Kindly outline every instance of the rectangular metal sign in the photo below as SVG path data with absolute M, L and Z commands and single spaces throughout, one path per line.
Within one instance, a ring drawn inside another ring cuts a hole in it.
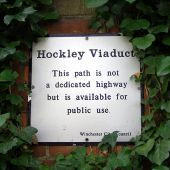
M 140 72 L 140 63 L 134 55 L 134 53 L 127 37 L 121 36 L 71 36 L 69 37 L 55 37 L 39 38 L 38 43 L 33 43 L 32 54 L 32 87 L 31 110 L 31 119 L 30 117 L 31 126 L 35 127 L 39 130 L 37 136 L 39 142 L 69 142 L 73 143 L 84 142 L 100 142 L 105 135 L 114 131 L 118 131 L 118 142 L 127 142 L 137 135 L 141 134 L 141 96 L 140 85 L 131 80 L 130 77 L 134 74 Z

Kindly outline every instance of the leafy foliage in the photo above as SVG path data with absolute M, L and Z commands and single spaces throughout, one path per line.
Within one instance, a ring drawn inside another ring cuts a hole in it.
M 97 31 L 109 32 L 114 26 L 118 27 L 123 35 L 129 36 L 134 48 L 135 53 L 141 64 L 141 72 L 139 76 L 135 77 L 136 81 L 140 81 L 146 90 L 147 98 L 143 98 L 143 103 L 148 110 L 148 114 L 143 116 L 142 121 L 142 134 L 133 140 L 135 145 L 131 147 L 125 147 L 118 152 L 113 152 L 117 137 L 117 132 L 105 136 L 99 145 L 100 153 L 96 155 L 92 152 L 86 155 L 86 148 L 82 147 L 78 148 L 67 156 L 60 155 L 56 157 L 56 162 L 53 167 L 40 166 L 40 162 L 33 158 L 28 146 L 32 144 L 32 140 L 37 130 L 32 127 L 21 127 L 20 114 L 23 100 L 18 90 L 27 90 L 24 82 L 17 81 L 19 75 L 14 68 L 16 63 L 23 65 L 27 60 L 25 50 L 31 47 L 32 42 L 39 36 L 44 36 L 46 33 L 40 25 L 47 20 L 55 19 L 59 15 L 48 7 L 52 2 L 52 0 L 39 0 L 35 1 L 17 0 L 13 1 L 9 0 L 0 0 L 0 70 L 0 166 L 1 170 L 22 169 L 61 170 L 74 170 L 78 169 L 95 170 L 93 169 L 102 170 L 118 169 L 121 170 L 143 170 L 168 170 L 170 166 L 170 135 L 169 131 L 170 125 L 170 51 L 170 34 L 169 30 L 170 26 L 170 12 L 169 8 L 170 4 L 169 0 L 113 0 L 85 0 L 87 7 L 91 7 L 96 8 L 96 16 L 91 23 L 91 27 Z
M 137 169 L 168 170 L 170 166 L 169 145 L 170 147 L 170 134 L 168 129 L 170 128 L 170 51 L 170 12 L 169 7 L 170 3 L 169 0 L 152 0 L 148 1 L 144 0 L 116 0 L 112 1 L 110 0 L 102 5 L 96 4 L 92 7 L 96 7 L 96 15 L 91 24 L 91 27 L 96 29 L 96 31 L 109 32 L 113 27 L 117 27 L 124 36 L 129 36 L 134 48 L 135 53 L 141 64 L 141 71 L 139 76 L 135 77 L 136 81 L 140 81 L 145 88 L 145 93 L 147 96 L 142 100 L 147 110 L 147 114 L 142 116 L 142 134 L 132 141 L 135 142 L 134 146 L 129 148 L 127 155 L 129 156 L 129 161 L 127 165 L 125 164 L 126 169 Z M 114 152 L 108 159 L 107 164 L 111 170 L 117 168 L 124 169 L 120 166 L 116 167 L 117 159 Z M 109 21 L 111 17 L 112 22 Z
M 54 166 L 53 166 L 51 170 L 74 170 L 78 169 L 83 170 L 104 170 L 115 169 L 117 168 L 130 166 L 130 158 L 129 154 L 131 149 L 125 148 L 121 151 L 118 153 L 109 152 L 107 153 L 107 157 L 103 155 L 105 155 L 105 151 L 101 152 L 101 154 L 94 154 L 92 150 L 89 154 L 86 154 L 86 148 L 84 147 L 79 147 L 77 148 L 67 156 L 59 155 L 56 157 L 56 161 Z M 115 145 L 117 138 L 117 132 L 113 132 L 113 133 L 106 135 L 103 139 L 99 146 L 102 150 L 103 146 L 106 146 L 107 144 L 108 148 L 113 149 Z
M 51 9 L 52 0 L 39 0 L 35 1 L 31 0 L 13 0 L 15 1 L 7 0 L 0 0 L 0 67 L 0 170 L 18 170 L 22 169 L 37 168 L 41 167 L 39 161 L 32 156 L 31 151 L 29 147 L 33 142 L 34 135 L 38 131 L 32 127 L 22 127 L 21 122 L 21 112 L 23 109 L 23 99 L 20 94 L 20 90 L 24 90 L 26 94 L 27 92 L 26 84 L 20 74 L 17 72 L 16 65 L 20 66 L 21 65 L 27 64 L 28 59 L 26 51 L 31 47 L 32 42 L 36 40 L 36 37 L 44 35 L 46 33 L 43 29 L 42 25 L 44 21 L 58 18 L 58 14 Z

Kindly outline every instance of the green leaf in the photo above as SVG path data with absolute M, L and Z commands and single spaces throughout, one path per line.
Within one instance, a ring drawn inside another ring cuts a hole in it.
M 165 102 L 161 105 L 161 109 L 166 111 L 166 112 L 170 113 L 170 100 L 166 102 Z
M 15 19 L 18 18 L 14 15 L 6 15 L 4 18 L 4 23 L 7 25 L 9 25 L 13 19 L 14 19 L 18 20 L 19 19 Z M 19 21 L 20 21 L 21 20 L 19 20 Z M 23 21 L 23 20 L 22 19 L 22 21 Z
M 13 81 L 18 77 L 18 73 L 9 69 L 7 69 L 3 70 L 0 74 L 0 82 Z
M 5 47 L 7 48 L 0 48 L 0 60 L 1 60 L 5 58 L 9 55 L 13 54 L 17 51 L 16 50 L 15 48 Z
M 143 49 L 144 50 L 152 45 L 152 42 L 155 41 L 155 36 L 151 34 L 149 34 L 143 37 L 138 37 L 133 39 L 132 41 L 133 45 L 140 49 Z
M 170 37 L 165 37 L 162 42 L 163 42 L 163 44 L 170 46 Z
M 150 121 L 153 120 L 153 114 L 149 113 L 151 114 L 146 114 L 142 116 L 142 123 L 144 123 L 148 121 L 148 122 L 152 122 Z
M 12 124 L 9 125 L 9 130 L 10 130 L 12 134 L 13 132 L 13 135 L 19 137 L 17 138 L 21 139 L 30 144 L 32 143 L 33 135 L 35 135 L 36 132 L 37 134 L 37 129 L 32 127 L 28 127 L 30 126 L 20 129 L 18 128 Z
M 14 7 L 21 7 L 23 3 L 22 0 L 16 0 L 13 6 Z
M 0 116 L 0 127 L 2 127 L 9 118 L 10 117 L 10 113 L 6 113 L 1 115 Z
M 39 36 L 43 36 L 47 35 L 47 32 L 41 27 L 34 23 L 31 23 L 31 27 L 32 31 L 36 32 Z
M 167 56 L 162 58 L 160 63 L 159 64 L 157 68 L 157 75 L 160 76 L 164 76 L 170 73 L 170 56 Z
M 26 63 L 24 62 L 28 61 L 28 59 L 25 54 L 25 52 L 21 51 L 16 51 L 14 55 L 13 54 L 12 58 L 21 62 L 22 63 Z
M 110 133 L 109 134 L 104 136 L 102 140 L 99 144 L 98 146 L 101 147 L 103 147 L 101 146 L 107 144 L 113 148 L 115 146 L 117 139 L 118 135 L 118 131 L 114 131 L 116 132 Z
M 169 119 L 166 123 L 162 123 L 158 129 L 158 132 L 161 137 L 165 139 L 169 139 L 170 137 L 170 131 L 169 133 L 170 125 L 170 121 Z
M 161 61 L 164 56 L 156 56 L 152 57 L 154 56 L 150 56 L 146 58 L 144 58 L 143 63 L 149 66 L 152 66 L 157 67 Z
M 36 10 L 32 7 L 26 7 L 28 8 L 24 8 L 24 11 L 23 9 L 22 14 L 29 15 L 30 15 L 36 12 L 38 10 Z
M 154 139 L 150 139 L 145 143 L 136 147 L 135 149 L 136 153 L 140 154 L 138 155 L 142 155 L 146 157 L 147 157 L 147 156 L 149 152 L 149 150 L 150 152 L 152 148 L 153 148 L 155 140 Z
M 6 15 L 4 18 L 4 22 L 7 26 L 8 25 L 12 22 L 12 20 L 16 19 L 14 20 L 21 21 L 26 21 L 24 20 L 28 17 L 27 16 L 32 14 L 36 12 L 36 10 L 32 7 L 26 7 L 28 8 L 24 8 L 23 11 L 15 15 Z
M 18 7 L 21 7 L 23 3 L 22 0 L 17 0 L 13 3 L 15 4 L 10 5 L 7 5 L 7 8 L 10 9 Z
M 11 162 L 13 164 L 18 166 L 27 167 L 36 168 L 40 167 L 40 162 L 35 158 L 31 155 L 29 154 L 24 154 L 20 156 L 20 157 L 12 159 Z
M 23 101 L 22 97 L 18 95 L 13 94 L 9 94 L 6 96 L 6 100 L 8 100 L 12 103 L 10 104 L 21 106 Z
M 86 147 L 77 147 L 72 153 L 75 157 L 79 159 L 83 158 L 83 160 L 86 154 Z
M 103 5 L 107 3 L 109 0 L 85 0 L 85 5 L 89 8 L 95 8 Z
M 130 161 L 131 154 L 130 156 L 131 150 L 128 148 L 123 148 L 121 152 L 118 153 L 117 157 L 117 161 L 118 167 L 126 167 L 130 165 L 131 163 L 131 159 Z
M 149 96 L 152 98 L 156 96 L 159 91 L 157 88 L 150 88 L 149 91 Z
M 155 74 L 157 66 L 158 66 L 162 59 L 162 56 L 156 56 L 154 57 L 150 56 L 146 58 L 144 58 L 143 63 L 147 65 L 146 72 L 148 74 Z
M 169 170 L 169 168 L 165 166 L 162 165 L 160 166 L 155 167 L 151 170 Z
M 13 138 L 11 139 L 6 141 L 2 143 L 0 143 L 0 152 L 1 154 L 5 154 L 14 147 L 17 146 L 17 142 L 18 142 L 17 138 Z
M 115 169 L 115 166 L 117 168 L 116 158 L 117 158 L 115 153 L 111 153 L 108 157 L 106 167 L 105 168 L 106 170 Z
M 160 165 L 169 157 L 170 145 L 170 141 L 168 140 L 161 140 L 160 142 L 156 144 L 155 148 L 148 156 L 148 157 L 151 161 L 152 162 L 158 165 Z
M 168 33 L 169 28 L 168 25 L 158 25 L 149 29 L 150 33 L 156 34 L 161 33 Z
M 133 31 L 143 29 L 147 29 L 150 25 L 149 21 L 145 19 L 135 19 L 137 20 L 126 18 L 128 19 L 124 19 L 121 24 L 121 28 L 125 28 L 131 31 Z
M 119 153 L 118 153 L 117 157 L 115 153 L 111 153 L 108 157 L 107 164 L 105 169 L 110 169 L 108 170 L 113 169 L 114 169 L 122 167 L 122 168 L 125 167 L 129 166 L 131 164 L 130 157 L 130 150 L 127 148 L 123 148 L 123 150 Z

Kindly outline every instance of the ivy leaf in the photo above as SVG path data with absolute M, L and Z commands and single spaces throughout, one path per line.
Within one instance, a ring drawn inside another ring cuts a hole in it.
M 9 118 L 10 117 L 10 113 L 6 113 L 1 115 L 0 116 L 0 127 L 2 127 Z
M 22 12 L 22 14 L 29 15 L 35 13 L 37 11 L 32 7 L 29 7 L 25 8 Z
M 165 139 L 169 139 L 170 137 L 169 128 L 170 130 L 170 120 L 169 120 L 165 123 L 161 124 L 159 128 L 158 127 L 158 131 L 159 135 Z
M 160 165 L 169 157 L 170 145 L 170 141 L 168 140 L 161 140 L 160 143 L 157 143 L 154 150 L 148 155 L 148 157 L 151 161 L 152 162 L 158 165 Z
M 86 147 L 77 147 L 76 150 L 75 150 L 71 153 L 78 159 L 82 158 L 83 160 L 86 155 Z
M 159 91 L 159 89 L 155 88 L 150 88 L 149 91 L 149 96 L 152 98 L 156 96 Z
M 14 55 L 13 54 L 12 58 L 21 62 L 21 63 L 25 63 L 28 59 L 26 56 L 25 52 L 21 51 L 16 51 Z
M 142 118 L 142 123 L 147 122 L 147 121 L 150 122 L 151 122 L 151 121 L 153 118 L 153 114 L 150 113 L 150 114 L 143 115 Z
M 166 102 L 161 105 L 161 109 L 166 111 L 166 112 L 170 113 L 170 100 Z
M 5 58 L 9 55 L 15 54 L 16 50 L 16 47 L 20 45 L 20 41 L 15 41 L 5 44 L 6 47 L 2 48 L 0 48 L 0 60 L 4 59 Z
M 30 126 L 20 129 L 18 128 L 12 124 L 10 124 L 9 127 L 9 129 L 14 136 L 16 136 L 20 139 L 21 139 L 30 144 L 32 143 L 33 135 L 34 137 L 35 133 L 37 133 L 37 129 L 32 127 L 28 127 Z
M 170 46 L 170 37 L 165 37 L 162 42 L 163 42 L 163 44 Z
M 8 25 L 12 22 L 12 20 L 16 19 L 14 20 L 21 21 L 26 21 L 24 20 L 28 17 L 27 16 L 32 14 L 36 12 L 36 10 L 32 7 L 28 7 L 26 8 L 21 12 L 15 15 L 6 15 L 4 18 L 4 22 L 7 26 Z
M 117 157 L 118 167 L 125 167 L 130 165 L 131 164 L 130 157 L 130 153 L 131 153 L 129 148 L 123 148 L 123 150 L 119 153 L 118 153 Z
M 145 19 L 135 19 L 137 20 L 133 19 L 131 19 L 127 18 L 129 19 L 124 19 L 121 24 L 121 27 L 124 28 L 125 28 L 131 31 L 143 29 L 147 29 L 150 25 L 149 21 Z
M 14 166 L 15 165 L 25 167 L 37 168 L 40 167 L 40 162 L 31 155 L 29 154 L 22 154 L 20 157 L 12 159 L 11 162 Z
M 17 146 L 17 142 L 18 142 L 17 138 L 12 138 L 14 139 L 10 139 L 2 143 L 0 143 L 0 152 L 1 154 L 5 154 L 14 147 Z
M 143 63 L 147 65 L 146 72 L 148 74 L 155 74 L 156 70 L 156 68 L 159 64 L 162 58 L 162 56 L 154 56 L 156 57 L 148 56 L 150 57 L 144 58 Z
M 95 8 L 103 5 L 107 3 L 109 0 L 85 0 L 85 5 L 89 8 Z
M 107 166 L 106 164 L 107 169 L 114 169 L 122 167 L 126 167 L 130 165 L 131 164 L 130 157 L 130 150 L 128 148 L 124 148 L 116 157 L 116 154 L 114 153 L 110 154 L 107 161 Z
M 11 104 L 15 105 L 22 106 L 22 104 L 23 100 L 21 96 L 13 94 L 8 94 L 6 97 L 6 99 L 10 101 L 11 103 Z
M 101 147 L 103 146 L 101 145 L 106 145 L 106 144 L 112 147 L 112 149 L 115 145 L 117 140 L 118 134 L 117 135 L 118 131 L 114 131 L 116 132 L 110 133 L 107 135 L 105 135 L 101 142 L 100 142 L 98 146 Z
M 152 148 L 153 148 L 155 140 L 153 139 L 149 139 L 147 142 L 142 145 L 137 146 L 135 149 L 136 153 L 140 154 L 138 155 L 142 155 L 146 157 L 147 157 L 147 156 L 149 152 L 149 150 L 150 152 Z
M 23 3 L 22 0 L 16 0 L 13 5 L 7 5 L 8 10 L 9 9 L 17 7 L 21 7 Z
M 127 2 L 132 3 L 136 1 L 137 0 L 126 0 Z
M 168 33 L 169 28 L 168 25 L 157 25 L 157 26 L 150 28 L 149 31 L 154 34 L 163 33 Z
M 117 169 L 116 158 L 117 158 L 115 153 L 111 153 L 108 157 L 107 162 L 105 169 L 107 170 L 108 169 L 115 169 L 115 166 Z
M 144 50 L 152 45 L 152 42 L 155 41 L 155 36 L 151 34 L 147 34 L 146 36 L 142 37 L 138 37 L 133 39 L 132 41 L 133 45 L 140 49 L 143 49 Z
M 170 73 L 170 56 L 167 56 L 162 58 L 160 63 L 159 64 L 157 68 L 157 75 L 160 76 L 164 76 Z
M 3 70 L 0 74 L 0 82 L 13 81 L 18 77 L 18 73 L 9 69 L 7 69 Z
M 155 167 L 151 170 L 169 170 L 169 168 L 165 166 L 162 165 L 160 166 Z
M 36 32 L 38 35 L 43 36 L 47 35 L 46 29 L 45 31 L 42 27 L 41 27 L 38 25 L 34 23 L 31 23 L 31 27 L 32 31 Z
M 9 55 L 13 54 L 17 51 L 16 50 L 15 48 L 7 47 L 5 48 L 0 48 L 0 60 L 4 59 L 5 58 Z

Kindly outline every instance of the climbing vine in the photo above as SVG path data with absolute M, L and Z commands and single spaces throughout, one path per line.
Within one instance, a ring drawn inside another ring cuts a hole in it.
M 124 148 L 116 153 L 111 151 L 115 146 L 117 137 L 117 133 L 115 132 L 104 137 L 99 146 L 101 150 L 101 154 L 95 156 L 92 152 L 87 156 L 84 148 L 75 150 L 68 157 L 59 156 L 57 157 L 54 169 L 87 169 L 91 170 L 95 169 L 114 170 L 120 169 L 133 170 L 169 170 L 170 164 L 170 158 L 169 154 L 170 150 L 170 73 L 170 34 L 169 30 L 170 26 L 170 12 L 169 8 L 170 4 L 169 0 L 109 0 L 85 0 L 87 7 L 92 8 L 96 8 L 96 15 L 91 23 L 91 27 L 98 32 L 110 32 L 114 26 L 118 28 L 121 34 L 125 36 L 129 36 L 135 52 L 136 56 L 139 60 L 141 65 L 141 72 L 133 75 L 132 76 L 136 81 L 141 82 L 141 86 L 144 87 L 145 96 L 142 100 L 142 104 L 144 104 L 146 113 L 142 117 L 142 131 L 141 135 L 132 140 L 135 143 L 131 146 L 122 147 Z
M 21 95 L 23 91 L 28 93 L 28 88 L 26 82 L 24 82 L 24 65 L 28 65 L 28 56 L 26 52 L 30 49 L 33 41 L 35 41 L 37 36 L 46 36 L 46 31 L 42 28 L 42 24 L 47 20 L 56 19 L 58 16 L 57 12 L 54 12 L 51 8 L 52 0 L 35 0 L 37 1 L 29 0 L 0 0 L 0 170 L 16 170 L 32 168 L 36 168 L 38 169 L 42 167 L 37 159 L 33 158 L 31 151 L 29 147 L 34 141 L 34 136 L 37 131 L 34 127 L 22 127 L 21 120 L 21 113 L 23 109 L 23 103 L 24 99 Z M 20 72 L 17 71 L 18 67 L 21 69 Z
M 35 41 L 37 36 L 45 36 L 46 32 L 41 28 L 44 22 L 58 17 L 57 13 L 52 11 L 50 7 L 52 0 L 14 0 L 0 0 L 0 89 L 0 169 L 5 170 L 35 169 L 72 170 L 80 169 L 93 170 L 114 170 L 118 169 L 135 170 L 169 170 L 170 164 L 170 158 L 169 154 L 170 150 L 170 60 L 170 12 L 169 8 L 170 4 L 169 0 L 85 0 L 87 7 L 92 8 L 96 8 L 96 14 L 90 26 L 97 31 L 108 32 L 114 27 L 117 27 L 122 35 L 129 36 L 134 49 L 135 53 L 141 64 L 141 73 L 136 73 L 131 77 L 140 82 L 145 91 L 145 97 L 141 100 L 145 107 L 146 112 L 142 117 L 142 134 L 134 139 L 132 146 L 125 146 L 118 152 L 113 152 L 113 148 L 115 147 L 117 138 L 117 131 L 105 136 L 99 145 L 100 154 L 96 155 L 92 152 L 86 155 L 86 148 L 82 147 L 78 148 L 67 156 L 60 155 L 56 157 L 56 163 L 51 167 L 46 167 L 41 165 L 39 161 L 32 156 L 29 146 L 34 142 L 34 136 L 37 130 L 32 127 L 22 127 L 21 122 L 21 114 L 23 107 L 23 97 L 19 94 L 28 90 L 27 84 L 24 81 L 24 75 L 18 73 L 16 66 L 22 66 L 28 64 L 28 57 L 26 51 L 31 48 L 32 41 Z

